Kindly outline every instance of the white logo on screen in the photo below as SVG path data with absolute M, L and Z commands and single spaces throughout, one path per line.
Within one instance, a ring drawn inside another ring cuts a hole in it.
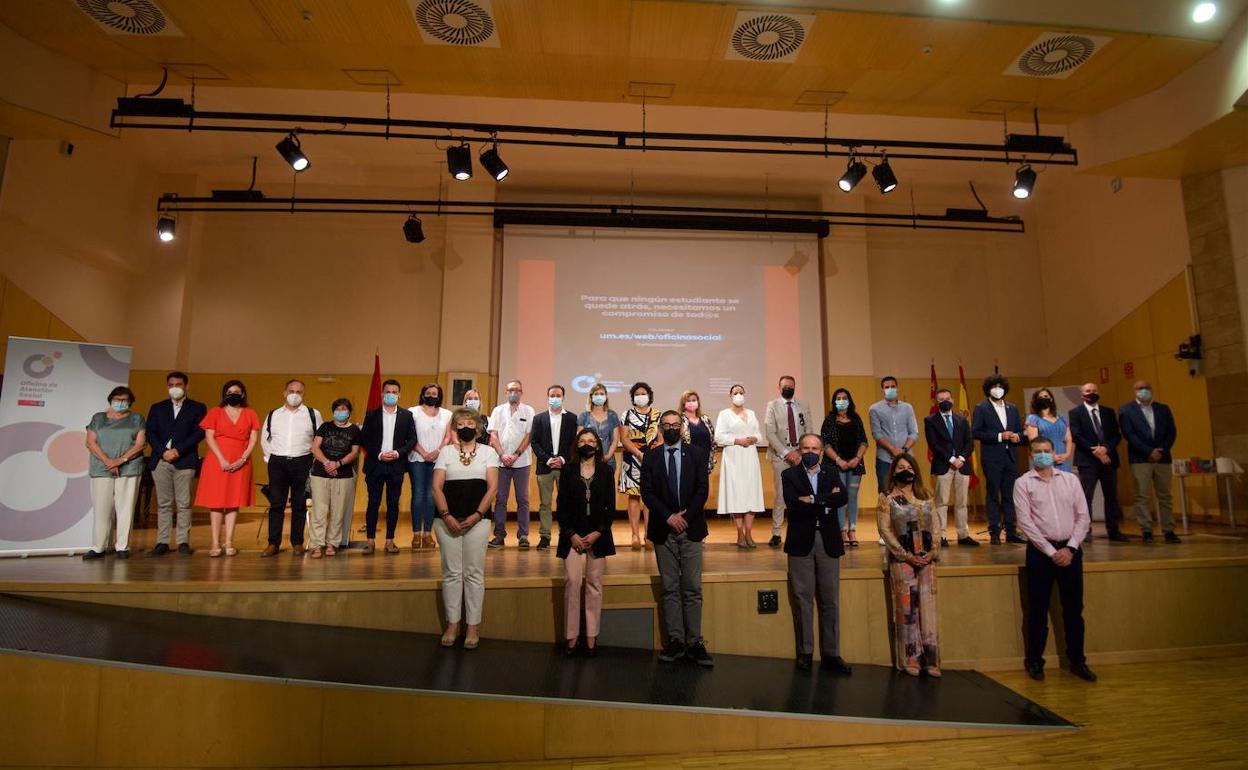
M 576 392 L 584 394 L 588 394 L 593 387 L 601 382 L 609 393 L 616 393 L 624 390 L 624 385 L 618 382 L 606 381 L 601 381 L 602 373 L 596 373 L 592 375 L 580 375 L 576 376 L 571 379 L 571 389 Z

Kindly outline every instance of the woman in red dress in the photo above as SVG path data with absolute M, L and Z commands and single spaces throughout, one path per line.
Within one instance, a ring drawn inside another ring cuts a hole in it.
M 245 385 L 240 380 L 230 380 L 223 386 L 221 404 L 209 410 L 201 423 L 209 451 L 203 460 L 195 503 L 210 509 L 212 541 L 210 557 L 234 556 L 237 552 L 232 543 L 238 508 L 254 504 L 254 489 L 252 480 L 251 454 L 257 443 L 260 425 L 257 414 L 247 404 Z M 220 536 L 224 522 L 224 549 Z

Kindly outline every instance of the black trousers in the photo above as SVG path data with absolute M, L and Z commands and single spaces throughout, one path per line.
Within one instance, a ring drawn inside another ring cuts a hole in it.
M 375 539 L 381 499 L 384 491 L 386 503 L 386 540 L 394 539 L 399 513 L 399 502 L 404 479 L 406 475 L 407 465 L 405 461 L 400 460 L 391 463 L 379 462 L 372 470 L 365 474 L 365 481 L 367 493 L 366 522 L 366 535 L 368 539 Z
M 1097 482 L 1101 484 L 1104 501 L 1105 526 L 1108 534 L 1118 534 L 1122 514 L 1117 492 L 1117 469 L 1108 464 L 1098 462 L 1094 465 L 1078 466 L 1076 470 L 1084 492 L 1089 510 L 1091 512 L 1093 498 Z
M 1015 511 L 1013 497 L 1014 485 L 1018 475 L 1017 465 L 1010 463 L 1002 464 L 984 465 L 983 469 L 986 483 L 986 506 L 990 534 L 996 534 L 1003 531 L 1008 535 L 1016 534 Z
M 312 454 L 292 458 L 271 456 L 268 463 L 270 503 L 268 529 L 268 543 L 280 547 L 287 503 L 288 499 L 291 511 L 291 532 L 290 541 L 293 546 L 303 544 L 307 510 L 308 481 L 313 461 Z
M 1085 627 L 1082 615 L 1083 593 L 1082 549 L 1073 549 L 1073 560 L 1066 568 L 1059 567 L 1047 556 L 1033 545 L 1029 544 L 1026 550 L 1026 579 L 1028 602 L 1026 622 L 1026 644 L 1025 659 L 1028 664 L 1043 663 L 1048 631 L 1048 617 L 1053 585 L 1056 581 L 1061 602 L 1067 660 L 1073 666 L 1085 663 L 1084 645 Z M 1064 547 L 1064 543 L 1052 543 L 1056 547 Z

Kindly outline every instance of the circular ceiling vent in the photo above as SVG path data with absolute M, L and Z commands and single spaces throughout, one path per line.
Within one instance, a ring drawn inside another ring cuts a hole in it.
M 169 25 L 168 20 L 162 10 L 149 0 L 76 0 L 79 8 L 94 20 L 105 27 L 122 33 L 138 35 L 156 35 L 166 32 Z
M 1046 39 L 1028 48 L 1020 57 L 1017 64 L 1019 70 L 1026 75 L 1046 77 L 1067 73 L 1086 62 L 1096 50 L 1096 42 L 1089 37 L 1071 34 L 1063 34 Z
M 743 58 L 758 61 L 772 61 L 786 57 L 794 53 L 803 43 L 806 35 L 804 27 L 799 20 L 791 16 L 780 14 L 765 14 L 748 19 L 734 30 L 731 40 L 732 49 Z
M 419 25 L 426 34 L 444 43 L 467 46 L 478 45 L 488 40 L 494 33 L 494 22 L 488 11 L 471 0 L 422 0 L 414 9 L 414 14 Z

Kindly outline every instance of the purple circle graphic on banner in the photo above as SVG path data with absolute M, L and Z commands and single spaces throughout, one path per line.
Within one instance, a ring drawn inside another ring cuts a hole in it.
M 81 476 L 67 478 L 64 489 L 57 499 L 42 508 L 31 510 L 16 510 L 0 501 L 0 539 L 17 542 L 41 540 L 63 532 L 81 521 L 91 507 L 89 477 Z M 23 422 L 0 427 L 0 444 L 10 447 L 14 455 L 21 452 L 42 452 L 49 439 L 63 430 L 62 426 L 43 422 Z
M 129 361 L 120 361 L 113 357 L 106 347 L 95 345 L 84 345 L 79 347 L 82 358 L 87 367 L 106 381 L 115 383 L 124 384 L 128 382 L 129 366 Z

